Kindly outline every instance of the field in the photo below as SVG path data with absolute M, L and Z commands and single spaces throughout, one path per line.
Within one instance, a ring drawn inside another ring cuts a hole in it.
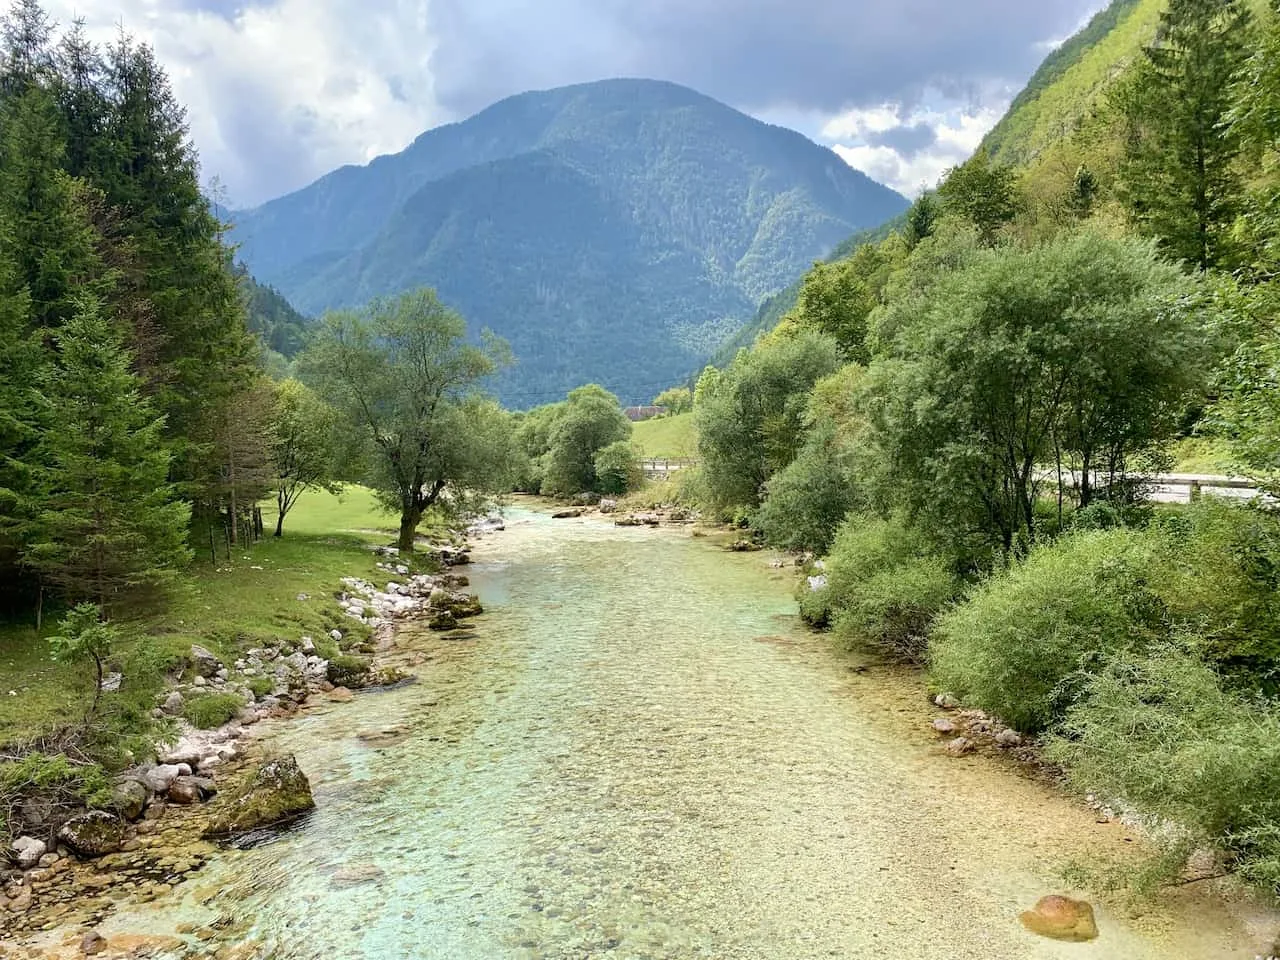
M 122 623 L 126 639 L 114 658 L 113 667 L 123 673 L 122 695 L 135 703 L 147 703 L 163 685 L 165 669 L 198 643 L 225 657 L 271 636 L 313 634 L 317 639 L 342 620 L 332 596 L 342 576 L 370 576 L 376 571 L 370 545 L 393 541 L 397 518 L 381 510 L 369 490 L 352 486 L 341 498 L 320 492 L 307 492 L 287 518 L 282 539 L 269 536 L 275 525 L 275 503 L 263 504 L 268 535 L 261 543 L 234 548 L 229 559 L 222 544 L 216 566 L 203 551 L 172 594 L 163 613 Z M 47 638 L 57 630 L 57 612 L 51 614 L 39 634 L 32 625 L 0 625 L 0 745 L 26 739 L 80 719 L 94 684 L 88 667 L 51 661 Z
M 697 442 L 693 414 L 687 413 L 644 421 L 634 424 L 632 439 L 641 449 L 646 458 L 691 458 L 696 456 Z

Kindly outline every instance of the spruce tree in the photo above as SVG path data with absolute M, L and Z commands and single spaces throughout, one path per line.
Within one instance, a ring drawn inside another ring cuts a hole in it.
M 191 557 L 185 541 L 190 506 L 175 499 L 175 490 L 168 480 L 171 452 L 163 440 L 164 423 L 142 393 L 121 336 L 91 297 L 80 299 L 75 313 L 54 336 L 58 358 L 42 382 L 49 422 L 57 427 L 43 432 L 37 452 L 41 482 L 41 506 L 33 520 L 24 560 L 71 602 L 88 600 L 107 608 L 135 599 L 139 593 L 163 584 Z
M 1126 124 L 1126 150 L 1120 172 L 1120 193 L 1134 219 L 1160 242 L 1167 254 L 1204 268 L 1229 264 L 1229 229 L 1236 215 L 1241 187 L 1235 164 L 1239 153 L 1239 137 L 1224 121 L 1231 104 L 1232 83 L 1244 59 L 1250 36 L 1251 14 L 1239 0 L 1173 0 L 1161 17 L 1157 38 L 1130 81 L 1119 88 L 1115 99 Z

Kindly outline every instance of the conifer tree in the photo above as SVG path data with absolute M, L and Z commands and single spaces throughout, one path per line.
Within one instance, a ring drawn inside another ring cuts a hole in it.
M 32 522 L 24 560 L 70 601 L 90 600 L 106 608 L 131 600 L 141 591 L 160 586 L 191 557 L 184 539 L 190 506 L 175 499 L 175 490 L 168 480 L 171 452 L 163 440 L 163 421 L 142 394 L 121 337 L 93 299 L 85 296 L 77 303 L 77 311 L 54 336 L 58 358 L 42 381 L 49 422 L 58 428 L 44 431 L 37 451 L 41 481 L 41 505 Z
M 1120 171 L 1120 194 L 1135 221 L 1158 240 L 1169 255 L 1204 268 L 1230 264 L 1229 229 L 1236 215 L 1241 188 L 1235 165 L 1239 152 L 1239 137 L 1224 121 L 1231 104 L 1232 82 L 1244 59 L 1249 41 L 1251 14 L 1240 0 L 1173 0 L 1160 18 L 1159 35 L 1131 80 L 1119 87 L 1114 99 L 1126 124 L 1125 154 Z

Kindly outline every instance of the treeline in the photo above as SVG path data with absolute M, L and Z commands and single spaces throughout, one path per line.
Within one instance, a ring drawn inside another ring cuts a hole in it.
M 1148 503 L 1142 478 L 1168 465 L 1171 442 L 1196 432 L 1214 436 L 1269 490 L 1280 472 L 1280 340 L 1275 329 L 1280 67 L 1280 16 L 1256 24 L 1236 1 L 1173 0 L 1146 57 L 1112 85 L 1105 109 L 1069 145 L 1081 159 L 1069 173 L 997 166 L 981 152 L 914 205 L 903 230 L 807 275 L 795 308 L 750 350 L 700 377 L 694 397 L 702 467 L 685 492 L 776 546 L 823 555 L 801 597 L 802 613 L 847 644 L 926 664 L 934 686 L 1043 739 L 1075 785 L 1178 824 L 1152 883 L 1177 873 L 1192 849 L 1211 841 L 1228 869 L 1280 893 L 1280 705 L 1280 523 L 1271 504 L 1204 500 L 1183 508 Z
M 244 304 L 219 223 L 202 194 L 184 114 L 151 50 L 125 35 L 103 50 L 88 42 L 79 23 L 60 35 L 35 0 L 19 0 L 4 20 L 0 70 L 0 568 L 4 606 L 32 610 L 46 591 L 66 602 L 86 600 L 108 607 L 143 596 L 161 585 L 189 559 L 189 524 L 221 527 L 226 516 L 234 537 L 255 500 L 240 487 L 263 457 L 255 435 L 263 390 L 257 345 L 246 329 Z

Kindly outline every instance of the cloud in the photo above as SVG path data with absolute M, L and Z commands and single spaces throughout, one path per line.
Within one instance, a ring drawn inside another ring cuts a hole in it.
M 956 158 L 957 143 L 1004 105 L 1044 55 L 1043 43 L 1071 31 L 1100 0 L 900 0 L 891 4 L 873 0 L 645 0 L 382 0 L 45 0 L 51 12 L 64 23 L 81 13 L 95 36 L 109 41 L 119 24 L 155 47 L 188 111 L 206 175 L 220 177 L 234 203 L 251 204 L 302 185 L 337 166 L 401 149 L 427 127 L 464 117 L 514 92 L 617 76 L 642 76 L 681 82 L 759 117 L 808 117 L 801 130 L 836 147 L 845 158 L 904 183 Z M 842 119 L 857 129 L 831 126 Z
M 989 130 L 998 122 L 1008 99 L 992 93 L 985 101 L 999 106 L 951 103 L 937 91 L 927 92 L 924 100 L 933 104 L 913 107 L 885 104 L 865 110 L 850 110 L 834 117 L 823 127 L 819 137 L 849 164 L 908 196 L 915 196 L 923 188 L 932 188 L 944 172 L 971 156 Z

